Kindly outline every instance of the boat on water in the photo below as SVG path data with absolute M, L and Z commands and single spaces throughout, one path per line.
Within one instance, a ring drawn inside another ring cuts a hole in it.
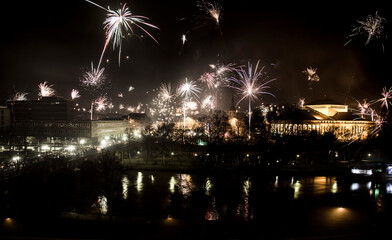
M 366 160 L 362 160 L 360 161 L 356 161 L 349 164 L 350 171 L 350 175 L 354 177 L 378 178 L 392 178 L 392 162 L 380 161 Z

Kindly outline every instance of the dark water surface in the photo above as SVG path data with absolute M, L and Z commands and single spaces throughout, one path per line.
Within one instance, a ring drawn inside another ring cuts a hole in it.
M 376 239 L 388 231 L 392 222 L 392 179 L 342 179 L 332 176 L 303 176 L 223 173 L 217 174 L 197 174 L 145 171 L 131 171 L 126 174 L 114 178 L 110 185 L 99 188 L 92 182 L 78 180 L 77 184 L 88 185 L 81 189 L 76 190 L 66 182 L 54 180 L 43 188 L 27 189 L 14 200 L 16 190 L 8 190 L 3 195 L 2 210 L 12 209 L 10 216 L 3 214 L 2 233 L 7 236 L 44 236 L 48 238 L 55 237 L 107 239 L 122 239 L 121 234 L 126 234 L 127 238 L 148 239 L 313 239 L 317 238 L 328 239 Z

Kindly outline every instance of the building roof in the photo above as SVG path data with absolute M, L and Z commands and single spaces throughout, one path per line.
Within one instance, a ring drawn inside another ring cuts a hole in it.
M 284 120 L 291 120 L 295 121 L 308 120 L 318 120 L 314 116 L 309 110 L 299 109 L 294 109 L 296 110 L 286 112 L 279 117 L 279 119 Z
M 363 121 L 366 119 L 361 118 L 359 115 L 352 112 L 337 112 L 333 117 L 333 119 L 338 120 L 344 120 L 348 121 L 352 120 L 359 121 Z
M 334 100 L 327 98 L 323 98 L 325 99 L 319 99 L 306 104 L 304 105 L 346 105 L 344 104 L 340 103 Z

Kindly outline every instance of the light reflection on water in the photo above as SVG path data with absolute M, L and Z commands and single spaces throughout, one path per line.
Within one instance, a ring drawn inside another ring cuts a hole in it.
M 128 197 L 128 196 L 129 180 L 127 176 L 123 176 L 122 181 L 121 179 L 122 185 L 122 190 L 123 198 L 125 201 Z
M 137 192 L 141 192 L 143 189 L 143 176 L 142 172 L 138 172 L 137 178 L 136 181 L 136 188 Z
M 100 213 L 106 215 L 108 211 L 108 202 L 106 196 L 98 196 L 97 205 L 99 212 Z
M 136 204 L 139 212 L 151 212 L 157 210 L 162 211 L 165 216 L 170 215 L 174 218 L 178 217 L 178 211 L 185 216 L 195 208 L 204 211 L 202 216 L 208 221 L 225 220 L 229 215 L 240 221 L 251 221 L 261 214 L 281 214 L 294 206 L 290 201 L 301 202 L 307 199 L 322 199 L 326 196 L 332 194 L 338 196 L 330 199 L 339 199 L 340 193 L 349 194 L 356 201 L 358 190 L 365 194 L 358 195 L 371 197 L 377 206 L 377 211 L 385 210 L 386 195 L 392 195 L 392 181 L 380 183 L 373 181 L 349 181 L 343 182 L 331 176 L 272 176 L 268 180 L 261 178 L 245 176 L 236 178 L 229 176 L 201 176 L 194 174 L 164 173 L 157 172 L 133 172 L 121 178 L 122 190 L 122 198 L 130 204 Z M 358 210 L 350 207 L 352 199 L 343 198 L 343 202 L 334 200 L 320 206 L 309 206 L 306 214 L 317 215 L 317 219 L 307 218 L 323 225 L 326 220 L 329 226 L 339 225 L 339 223 L 348 224 Z M 106 197 L 101 194 L 96 202 L 96 206 L 101 214 L 108 214 L 108 203 Z M 130 191 L 130 185 L 134 181 L 135 192 Z M 286 190 L 292 191 L 291 194 L 284 195 Z M 137 194 L 137 198 L 132 197 L 132 194 Z M 281 199 L 287 197 L 287 202 Z M 155 206 L 153 211 L 151 203 Z M 172 210 L 177 208 L 177 212 Z
M 169 189 L 171 193 L 174 193 L 175 191 L 176 180 L 175 180 L 174 176 L 171 176 L 169 183 Z

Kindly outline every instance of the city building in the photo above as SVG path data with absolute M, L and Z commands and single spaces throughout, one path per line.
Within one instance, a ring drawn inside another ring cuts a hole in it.
M 333 133 L 339 141 L 343 141 L 364 140 L 368 138 L 375 126 L 375 122 L 370 120 L 366 120 L 356 113 L 350 111 L 347 105 L 339 103 L 330 99 L 321 99 L 305 105 L 303 108 L 287 112 L 271 122 L 271 133 L 276 136 L 295 135 L 306 135 L 313 131 L 321 135 L 325 134 L 327 132 Z
M 61 97 L 42 97 L 37 100 L 7 100 L 7 107 L 10 109 L 13 121 L 22 121 L 26 120 L 35 121 L 70 121 L 74 120 L 74 105 L 73 101 L 69 101 Z
M 7 101 L 7 107 L 0 108 L 1 116 L 9 121 L 4 121 L 4 126 L 7 126 L 7 133 L 1 136 L 5 139 L 1 144 L 2 149 L 7 149 L 11 151 L 19 151 L 30 150 L 39 152 L 68 151 L 73 151 L 78 147 L 103 147 L 127 138 L 126 136 L 129 131 L 129 120 L 120 118 L 116 119 L 88 120 L 75 119 L 74 114 L 74 106 L 73 102 L 59 97 L 43 97 L 37 100 L 29 100 L 17 101 L 11 100 Z
M 2 133 L 8 131 L 11 124 L 10 110 L 6 107 L 8 106 L 0 106 L 0 132 Z

